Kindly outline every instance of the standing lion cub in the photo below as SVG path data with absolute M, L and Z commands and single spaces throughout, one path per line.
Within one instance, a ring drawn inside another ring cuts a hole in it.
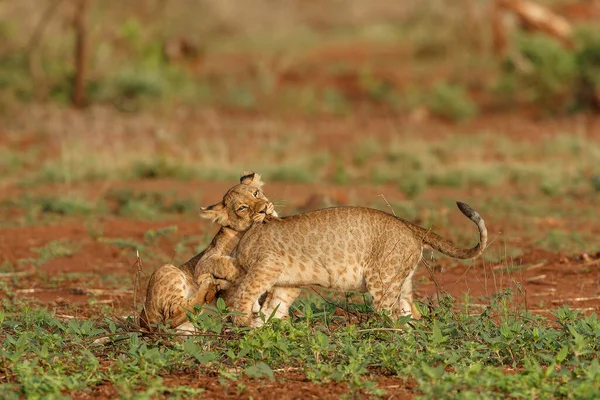
M 356 291 L 369 292 L 373 297 L 375 309 L 389 310 L 393 317 L 411 315 L 415 318 L 421 318 L 413 303 L 412 286 L 412 276 L 422 256 L 423 246 L 428 245 L 448 256 L 460 259 L 476 258 L 484 251 L 487 241 L 487 232 L 483 219 L 468 205 L 458 202 L 459 210 L 477 225 L 479 232 L 479 244 L 469 249 L 457 247 L 449 241 L 428 230 L 384 212 L 368 208 L 354 207 L 329 208 L 273 220 L 266 224 L 255 225 L 247 231 L 232 254 L 238 266 L 246 273 L 236 288 L 231 300 L 232 308 L 245 314 L 234 318 L 234 322 L 239 325 L 259 325 L 260 321 L 252 318 L 252 306 L 264 292 L 271 291 L 261 311 L 268 316 L 278 306 L 286 310 L 299 291 L 293 288 L 314 285 L 345 291 Z

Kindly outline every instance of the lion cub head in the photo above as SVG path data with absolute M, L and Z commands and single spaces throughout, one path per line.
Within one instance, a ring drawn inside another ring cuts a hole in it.
M 229 227 L 239 232 L 246 231 L 256 222 L 261 222 L 265 219 L 267 215 L 277 216 L 272 204 L 262 191 L 264 185 L 259 174 L 249 171 L 245 171 L 240 178 L 240 183 L 228 190 L 221 202 L 201 209 L 200 215 L 202 218 L 209 219 L 218 224 L 224 227 Z

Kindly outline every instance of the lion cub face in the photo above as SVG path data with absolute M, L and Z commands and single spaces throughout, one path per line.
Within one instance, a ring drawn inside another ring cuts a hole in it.
M 246 172 L 240 180 L 240 184 L 233 187 L 226 193 L 221 202 L 201 209 L 200 216 L 203 218 L 209 219 L 218 224 L 225 227 L 229 227 L 239 232 L 247 231 L 255 222 L 262 222 L 267 215 L 277 216 L 272 204 L 264 194 L 262 190 L 263 183 L 259 174 L 252 172 Z

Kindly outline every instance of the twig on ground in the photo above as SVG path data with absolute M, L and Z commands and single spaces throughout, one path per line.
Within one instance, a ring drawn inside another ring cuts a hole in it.
M 526 279 L 526 282 L 533 283 L 540 283 L 539 281 L 542 281 L 546 279 L 547 275 L 545 274 L 540 274 Z M 547 282 L 542 282 L 542 283 L 547 284 Z M 556 284 L 555 282 L 554 284 Z
M 527 269 L 525 270 L 529 271 L 540 268 L 546 265 L 546 262 L 544 261 L 530 266 L 524 269 Z
M 131 333 L 139 333 L 145 336 L 170 337 L 214 337 L 225 338 L 228 336 L 213 333 L 209 333 L 191 332 L 187 333 L 175 332 L 149 332 L 144 330 L 138 329 L 134 329 L 130 330 L 124 331 L 107 334 L 99 335 L 90 339 L 91 343 L 100 344 L 104 344 L 109 340 L 102 340 L 105 339 L 109 339 L 116 336 L 116 337 L 130 334 Z
M 571 311 L 580 311 L 584 312 L 589 311 L 597 311 L 599 307 L 585 307 L 581 308 L 570 308 Z M 556 310 L 552 309 L 548 308 L 549 309 L 536 309 L 528 310 L 529 312 L 536 313 L 552 313 Z
M 600 259 L 596 259 L 596 260 L 586 262 L 580 265 L 585 266 L 589 266 L 597 264 L 600 264 Z
M 71 315 L 55 314 L 54 313 L 54 317 L 61 319 L 68 320 L 75 319 L 76 317 Z
M 288 367 L 286 368 L 276 369 L 272 371 L 276 373 L 283 372 L 288 372 L 297 371 L 300 369 L 296 367 Z
M 59 288 L 27 288 L 25 289 L 18 289 L 14 290 L 14 293 L 28 294 L 42 292 L 55 292 L 63 290 Z
M 557 290 L 554 288 L 549 288 L 543 292 L 539 292 L 531 293 L 531 296 L 534 297 L 539 297 L 550 296 L 555 294 Z
M 591 301 L 600 300 L 600 296 L 595 296 L 593 297 L 580 297 L 572 298 L 560 299 L 556 299 L 551 301 L 552 304 L 558 304 L 568 302 L 584 302 Z
M 398 332 L 402 332 L 406 331 L 402 328 L 370 328 L 368 329 L 362 329 L 357 331 L 357 333 L 371 332 L 374 331 L 385 331 Z
M 131 294 L 133 290 L 127 289 L 100 289 L 88 288 L 76 287 L 68 289 L 71 294 L 86 295 L 94 295 L 101 296 L 99 295 L 110 296 L 119 296 Z
M 0 273 L 0 279 L 18 277 L 28 276 L 32 275 L 36 273 L 36 270 L 32 269 L 31 270 L 23 271 L 12 272 Z

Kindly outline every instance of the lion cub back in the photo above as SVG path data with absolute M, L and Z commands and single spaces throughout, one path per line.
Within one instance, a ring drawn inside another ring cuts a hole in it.
M 383 267 L 382 263 L 387 259 L 388 265 L 403 264 L 397 263 L 397 259 L 421 253 L 421 243 L 404 227 L 404 222 L 386 213 L 372 209 L 356 207 L 338 207 L 311 212 L 283 218 L 265 225 L 254 226 L 242 239 L 237 249 L 237 258 L 240 265 L 268 265 L 268 269 L 278 276 L 275 285 L 284 286 L 319 285 L 342 290 L 366 290 L 364 277 Z

